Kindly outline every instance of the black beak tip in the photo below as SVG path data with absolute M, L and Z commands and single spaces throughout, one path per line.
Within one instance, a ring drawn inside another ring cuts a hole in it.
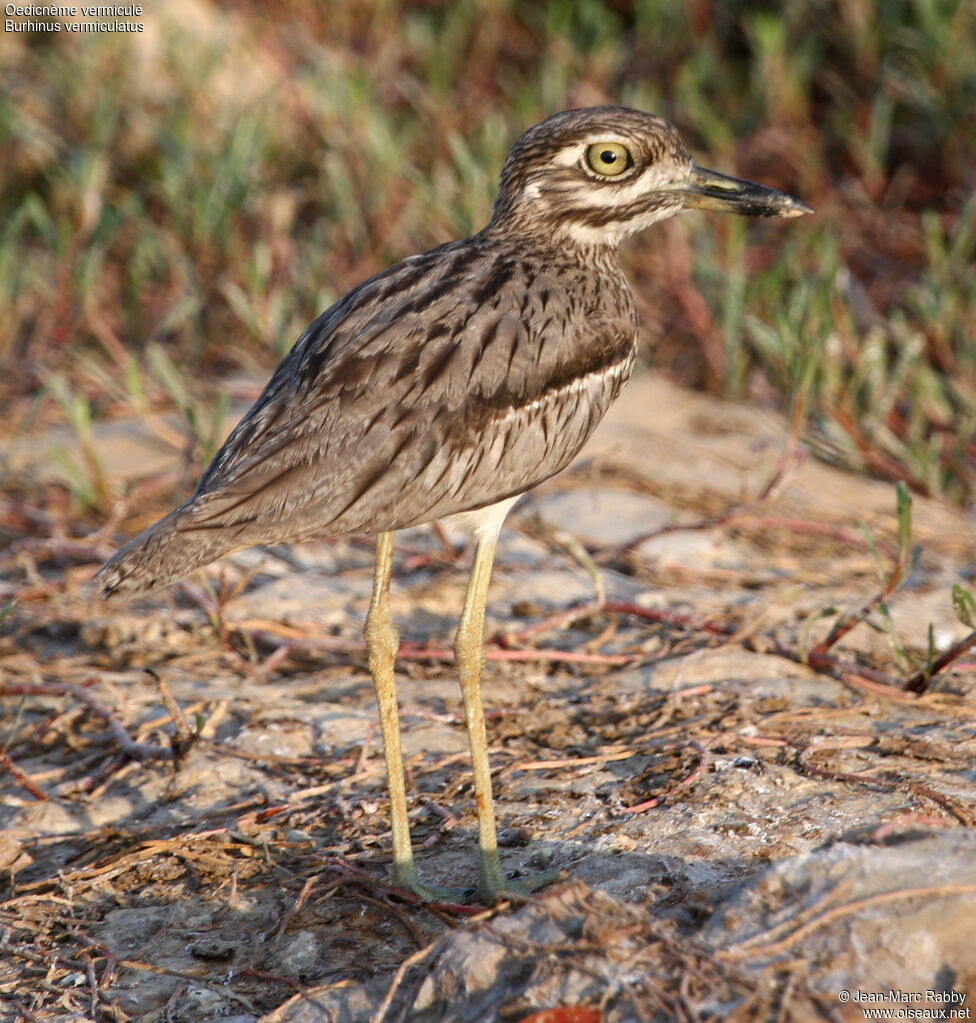
M 769 218 L 792 218 L 815 213 L 813 208 L 802 201 L 786 193 L 763 186 L 754 186 L 743 190 L 728 208 L 730 212 L 736 212 L 746 216 Z
M 790 218 L 814 213 L 812 208 L 800 200 L 776 189 L 750 181 L 735 178 L 697 166 L 693 166 L 690 186 L 686 190 L 686 203 L 689 208 L 709 209 L 753 217 Z

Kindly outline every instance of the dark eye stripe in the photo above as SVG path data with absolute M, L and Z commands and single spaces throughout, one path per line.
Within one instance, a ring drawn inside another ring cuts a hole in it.
M 574 222 L 590 227 L 605 227 L 613 223 L 626 223 L 655 209 L 667 206 L 672 201 L 666 194 L 653 193 L 640 197 L 623 206 L 609 207 L 573 206 L 559 211 L 556 218 L 567 223 Z

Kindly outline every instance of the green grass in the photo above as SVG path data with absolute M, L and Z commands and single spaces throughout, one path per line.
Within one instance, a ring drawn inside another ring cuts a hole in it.
M 8 432 L 37 421 L 66 422 L 84 432 L 101 416 L 171 407 L 181 411 L 201 458 L 214 443 L 214 402 L 230 372 L 264 377 L 312 317 L 366 275 L 400 257 L 479 228 L 490 212 L 498 170 L 514 137 L 529 124 L 564 106 L 617 101 L 660 112 L 678 124 L 700 162 L 788 189 L 816 206 L 818 217 L 781 225 L 695 214 L 631 243 L 624 257 L 640 296 L 648 361 L 692 384 L 787 406 L 802 385 L 817 443 L 842 462 L 962 503 L 974 497 L 972 428 L 976 417 L 976 203 L 970 197 L 976 152 L 976 6 L 965 0 L 795 0 L 783 4 L 638 2 L 351 3 L 266 5 L 255 1 L 173 18 L 147 7 L 145 37 L 8 37 L 2 54 L 0 212 L 0 393 Z M 77 504 L 99 516 L 110 498 L 95 462 L 73 490 Z M 687 273 L 674 272 L 668 242 L 690 249 Z M 688 295 L 698 295 L 712 322 L 690 314 Z

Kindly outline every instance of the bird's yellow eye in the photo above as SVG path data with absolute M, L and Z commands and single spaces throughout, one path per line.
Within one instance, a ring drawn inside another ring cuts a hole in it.
M 609 177 L 618 176 L 630 167 L 632 163 L 630 153 L 624 145 L 614 142 L 603 142 L 590 145 L 586 152 L 586 160 L 588 167 L 599 175 Z

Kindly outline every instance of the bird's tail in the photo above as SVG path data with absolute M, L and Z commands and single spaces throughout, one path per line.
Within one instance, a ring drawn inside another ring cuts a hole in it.
M 138 594 L 174 583 L 193 570 L 210 563 L 238 547 L 224 530 L 200 528 L 192 525 L 185 505 L 181 506 L 129 541 L 99 569 L 94 580 L 104 599 L 121 593 Z

